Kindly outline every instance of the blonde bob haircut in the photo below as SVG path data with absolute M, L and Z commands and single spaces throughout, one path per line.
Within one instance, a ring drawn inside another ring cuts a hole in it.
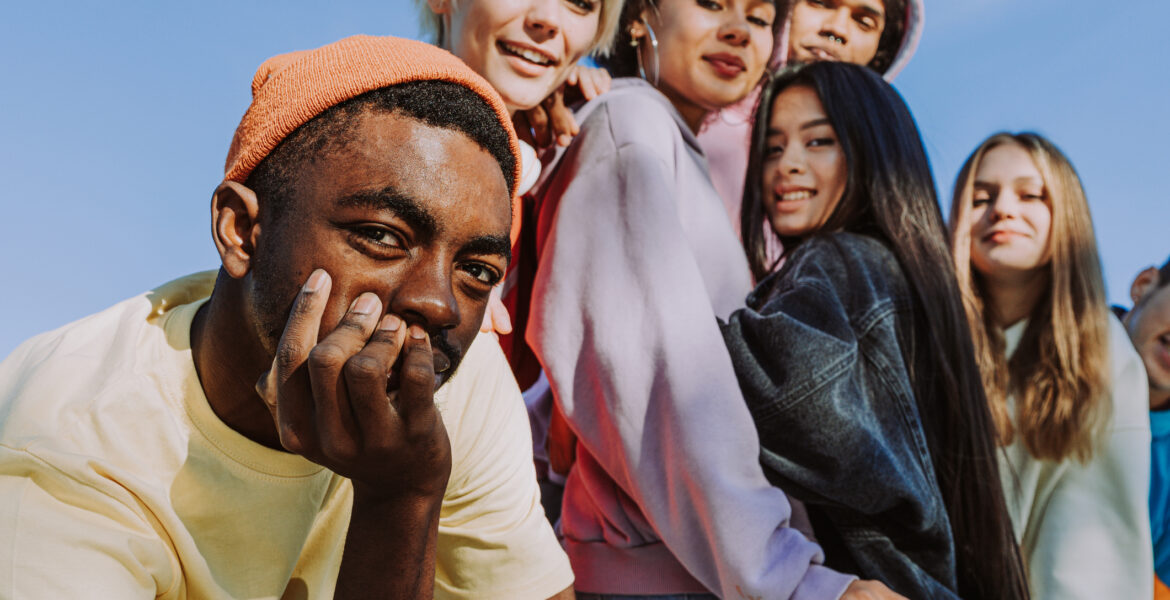
M 592 46 L 587 54 L 599 55 L 603 56 L 608 55 L 612 48 L 616 35 L 624 0 L 596 0 L 600 5 L 599 24 L 597 33 Z M 426 40 L 446 49 L 448 42 L 442 16 L 431 10 L 428 4 L 428 0 L 414 0 L 419 10 L 421 29 Z M 447 0 L 453 9 L 457 9 L 459 4 L 468 0 Z M 483 1 L 496 1 L 494 0 L 479 0 Z
M 980 144 L 963 165 L 955 184 L 950 215 L 953 258 L 987 396 L 1002 444 L 1010 444 L 1018 434 L 1032 457 L 1060 461 L 1070 457 L 1086 463 L 1091 457 L 1097 433 L 1109 416 L 1109 358 L 1108 313 L 1100 261 L 1090 214 L 1082 184 L 1072 164 L 1054 144 L 1036 133 L 997 133 Z M 1045 200 L 1053 213 L 1048 247 L 1050 260 L 1041 276 L 1048 278 L 1049 288 L 1032 312 L 1019 345 L 1010 361 L 1006 359 L 1004 338 L 987 303 L 985 284 L 970 260 L 970 223 L 975 175 L 986 152 L 1005 144 L 1017 144 L 1030 155 L 1043 180 Z M 1014 424 L 1006 401 L 1009 394 L 1015 399 Z

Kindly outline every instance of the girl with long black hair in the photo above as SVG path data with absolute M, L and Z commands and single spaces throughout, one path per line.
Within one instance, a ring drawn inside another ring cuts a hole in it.
M 815 534 L 826 550 L 826 566 L 886 582 L 893 590 L 913 598 L 1027 598 L 1026 581 L 997 474 L 995 429 L 982 388 L 930 169 L 915 122 L 901 97 L 877 75 L 858 65 L 817 63 L 781 72 L 765 89 L 755 128 L 742 214 L 743 243 L 759 285 L 722 328 L 745 397 L 759 433 L 765 472 L 773 483 L 808 506 Z M 785 261 L 779 268 L 768 259 L 765 222 L 783 243 Z

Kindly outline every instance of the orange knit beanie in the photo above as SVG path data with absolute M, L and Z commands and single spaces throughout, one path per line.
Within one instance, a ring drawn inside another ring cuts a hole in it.
M 252 101 L 235 132 L 225 164 L 225 179 L 243 183 L 252 171 L 284 138 L 322 112 L 349 99 L 377 89 L 411 81 L 438 80 L 459 84 L 481 96 L 492 108 L 507 131 L 515 164 L 512 189 L 512 240 L 516 240 L 520 224 L 519 203 L 516 198 L 516 187 L 521 181 L 521 156 L 517 139 L 507 110 L 498 94 L 489 83 L 449 52 L 425 43 L 400 38 L 357 35 L 311 50 L 297 51 L 272 57 L 259 67 L 252 82 Z

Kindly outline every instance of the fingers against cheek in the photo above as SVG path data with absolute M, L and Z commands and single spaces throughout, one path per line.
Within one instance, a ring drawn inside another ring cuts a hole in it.
M 370 337 L 381 314 L 382 304 L 377 295 L 367 292 L 358 296 L 333 331 L 310 352 L 308 367 L 315 403 L 315 419 L 323 454 L 330 459 L 344 462 L 356 456 L 359 445 L 345 378 L 353 372 L 355 377 L 362 377 L 366 371 L 377 370 L 368 360 L 356 358 Z
M 287 322 L 279 343 L 273 367 L 285 374 L 290 374 L 302 365 L 317 342 L 318 333 L 331 288 L 331 278 L 327 272 L 322 269 L 316 269 L 310 276 L 295 299 Z
M 346 372 L 350 401 L 357 427 L 366 447 L 384 446 L 384 438 L 395 431 L 393 409 L 390 404 L 387 392 L 388 377 L 401 352 L 407 334 L 402 322 L 396 315 L 388 314 L 382 318 L 370 341 L 355 359 L 367 361 L 367 367 L 358 372 Z
M 312 399 L 308 393 L 308 383 L 303 366 L 317 341 L 317 334 L 331 288 L 331 279 L 328 273 L 318 268 L 310 276 L 295 299 L 269 371 L 261 376 L 256 389 L 273 416 L 281 443 L 289 451 L 299 453 L 315 444 L 312 433 Z

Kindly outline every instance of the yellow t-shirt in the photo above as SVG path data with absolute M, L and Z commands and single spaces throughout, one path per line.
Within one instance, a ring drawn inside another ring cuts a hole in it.
M 22 344 L 0 367 L 0 598 L 331 598 L 342 554 L 353 492 L 349 481 L 301 457 L 259 446 L 223 424 L 209 407 L 192 362 L 188 339 L 193 315 L 211 291 L 214 272 L 184 278 Z M 487 337 L 471 345 L 456 375 L 435 395 L 452 443 L 452 473 L 442 506 L 437 555 L 436 598 L 546 598 L 571 585 L 573 578 L 568 562 L 542 512 L 531 456 L 530 432 L 521 395 L 498 345 Z

